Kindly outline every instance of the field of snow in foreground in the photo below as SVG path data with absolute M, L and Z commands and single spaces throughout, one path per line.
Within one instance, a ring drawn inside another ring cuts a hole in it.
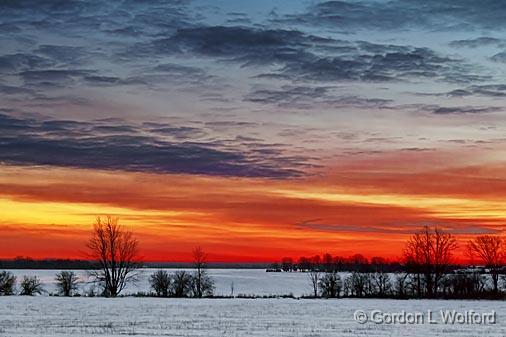
M 322 300 L 268 299 L 195 299 L 125 298 L 108 299 L 104 298 L 68 298 L 41 296 L 34 297 L 11 296 L 0 298 L 0 336 L 114 336 L 127 335 L 150 336 L 198 336 L 202 337 L 251 336 L 265 337 L 272 336 L 296 337 L 301 336 L 322 337 L 345 336 L 420 336 L 493 337 L 506 336 L 506 303 L 498 301 L 457 301 L 350 299 Z M 404 310 L 411 312 L 426 312 L 431 309 L 436 317 L 441 310 L 488 312 L 495 310 L 497 314 L 496 324 L 488 325 L 460 324 L 421 324 L 417 325 L 358 323 L 353 320 L 355 310 L 363 310 L 367 313 L 377 309 L 387 314 Z

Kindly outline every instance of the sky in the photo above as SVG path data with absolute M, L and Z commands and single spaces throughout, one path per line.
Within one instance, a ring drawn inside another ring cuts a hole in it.
M 462 251 L 466 241 L 479 234 L 503 234 L 506 218 L 506 114 L 506 2 L 498 0 L 287 1 L 123 0 L 1 0 L 0 4 L 0 259 L 18 256 L 82 258 L 96 216 L 114 215 L 138 237 L 143 258 L 148 261 L 189 261 L 194 246 L 202 246 L 212 261 L 273 261 L 282 257 L 320 254 L 380 256 L 399 259 L 406 239 L 423 225 L 437 226 L 457 236 Z

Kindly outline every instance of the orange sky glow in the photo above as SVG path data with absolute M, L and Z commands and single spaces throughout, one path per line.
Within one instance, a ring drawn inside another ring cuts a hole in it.
M 364 166 L 360 169 L 343 167 L 327 173 L 302 178 L 286 179 L 233 178 L 178 174 L 163 174 L 42 167 L 0 166 L 0 258 L 11 258 L 15 256 L 77 258 L 86 258 L 86 244 L 95 216 L 112 215 L 120 218 L 121 223 L 132 229 L 140 241 L 141 253 L 145 261 L 190 261 L 192 247 L 200 245 L 208 252 L 210 261 L 239 261 L 248 262 L 275 261 L 284 256 L 310 256 L 327 252 L 344 256 L 360 253 L 368 257 L 381 256 L 394 260 L 400 258 L 406 238 L 423 225 L 437 225 L 455 234 L 462 244 L 477 234 L 503 232 L 506 215 L 506 183 L 503 165 L 474 166 L 408 173 Z M 462 248 L 458 253 L 460 258 L 464 257 Z

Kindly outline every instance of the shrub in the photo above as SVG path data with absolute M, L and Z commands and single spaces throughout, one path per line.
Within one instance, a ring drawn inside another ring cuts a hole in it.
M 6 271 L 2 271 L 1 273 L 0 271 L 0 296 L 4 296 L 13 295 L 16 281 L 16 277 L 11 273 Z
M 150 276 L 150 280 L 149 280 L 151 287 L 155 292 L 157 296 L 162 297 L 168 297 L 172 281 L 170 276 L 166 271 L 162 270 L 159 270 Z
M 171 290 L 170 292 L 172 296 L 177 297 L 188 297 L 192 290 L 192 276 L 188 272 L 184 271 L 177 271 L 173 276 L 173 281 L 170 288 Z
M 78 279 L 74 272 L 72 271 L 61 271 L 61 272 L 57 274 L 55 278 L 58 290 L 61 295 L 66 296 L 71 296 L 73 292 L 77 289 L 77 285 Z
M 36 294 L 41 294 L 43 290 L 39 278 L 35 276 L 31 277 L 25 276 L 23 276 L 23 279 L 20 285 L 21 287 L 21 291 L 20 295 L 23 295 L 32 296 Z

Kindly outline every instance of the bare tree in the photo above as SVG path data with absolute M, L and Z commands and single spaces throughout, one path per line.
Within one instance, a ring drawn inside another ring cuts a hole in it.
M 129 281 L 134 281 L 136 276 L 135 271 L 138 267 L 138 242 L 133 236 L 132 232 L 125 229 L 118 223 L 118 219 L 109 216 L 104 220 L 97 217 L 91 237 L 87 245 L 89 249 L 91 257 L 98 262 L 100 269 L 92 272 L 92 276 L 104 287 L 104 296 L 115 297 L 121 292 Z
M 195 270 L 193 278 L 193 292 L 195 297 L 212 296 L 214 292 L 214 282 L 207 272 L 207 255 L 200 246 L 193 249 L 193 258 L 194 260 L 193 265 Z
M 20 287 L 21 285 L 21 290 L 20 295 L 23 295 L 32 296 L 36 294 L 41 294 L 43 291 L 42 285 L 39 278 L 35 276 L 32 277 L 24 276 L 22 281 L 21 282 Z
M 375 294 L 379 297 L 384 297 L 390 295 L 393 287 L 392 284 L 391 279 L 389 274 L 381 271 L 372 274 L 371 277 L 372 281 L 372 285 L 375 291 Z
M 471 273 L 464 273 L 448 274 L 445 279 L 445 293 L 445 297 L 464 298 L 479 298 L 483 293 L 486 287 L 486 280 L 485 276 L 475 272 Z
M 352 272 L 345 280 L 348 293 L 352 296 L 359 297 L 369 296 L 373 291 L 372 278 L 370 273 Z
M 468 242 L 468 251 L 472 255 L 476 254 L 485 266 L 489 268 L 493 283 L 493 289 L 494 293 L 498 293 L 498 283 L 500 270 L 504 262 L 505 253 L 502 239 L 497 236 L 487 235 L 477 236 L 474 240 Z
M 397 296 L 401 298 L 405 297 L 407 294 L 407 281 L 409 274 L 400 273 L 402 274 L 398 274 L 395 278 L 394 291 Z
M 317 269 L 313 268 L 311 268 L 308 275 L 313 291 L 313 295 L 315 298 L 318 297 L 319 284 L 320 280 L 320 273 Z
M 408 290 L 411 295 L 415 295 L 418 297 L 423 297 L 424 290 L 424 284 L 422 272 L 423 271 L 423 267 L 413 255 L 407 255 L 410 254 L 414 254 L 411 252 L 409 253 L 405 250 L 405 262 L 406 274 L 403 281 L 404 290 Z
M 151 275 L 150 278 L 150 284 L 153 290 L 156 292 L 157 296 L 162 297 L 168 297 L 169 293 L 169 290 L 171 286 L 172 280 L 169 274 L 164 270 L 158 270 L 158 271 Z
M 16 277 L 11 273 L 6 271 L 2 271 L 1 273 L 0 271 L 0 296 L 4 296 L 13 295 L 16 282 Z
M 57 287 L 59 291 L 60 294 L 64 296 L 71 296 L 74 291 L 77 290 L 78 279 L 74 272 L 72 271 L 61 271 L 61 272 L 57 274 L 55 278 Z
M 419 277 L 421 273 L 424 278 L 425 292 L 427 297 L 432 297 L 437 294 L 442 277 L 447 270 L 452 261 L 453 255 L 453 251 L 457 246 L 456 240 L 452 235 L 437 228 L 431 229 L 426 225 L 422 230 L 414 234 L 408 241 L 404 253 L 405 257 L 412 269 Z M 421 279 L 418 277 L 418 289 L 420 289 Z
M 334 298 L 339 297 L 340 293 L 341 293 L 342 283 L 341 279 L 338 273 L 333 271 L 333 272 L 326 273 L 320 278 L 319 285 L 323 297 L 328 298 Z

